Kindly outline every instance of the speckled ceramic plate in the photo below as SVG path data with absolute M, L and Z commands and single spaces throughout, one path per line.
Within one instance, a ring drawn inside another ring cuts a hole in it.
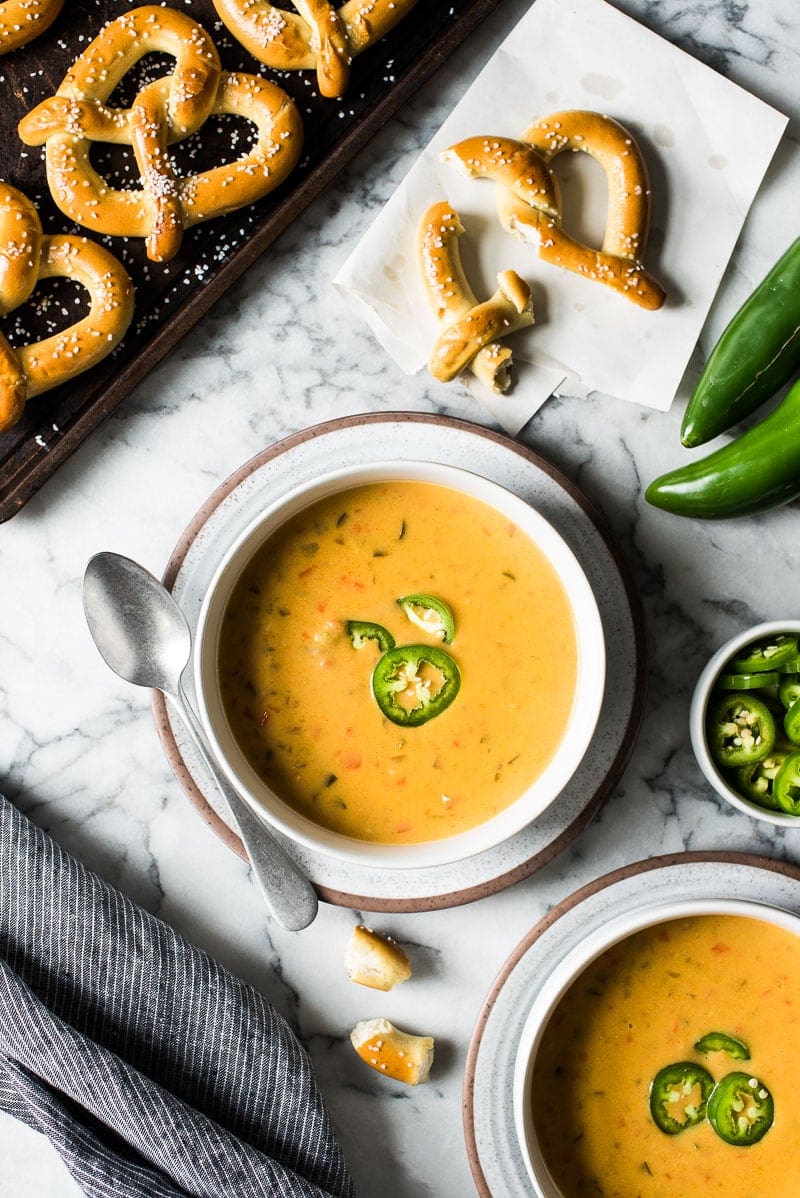
M 632 749 L 642 714 L 646 672 L 646 649 L 641 609 L 625 566 L 604 523 L 578 490 L 546 461 L 511 440 L 480 427 L 441 417 L 396 413 L 349 417 L 313 427 L 271 447 L 247 463 L 212 495 L 191 522 L 171 556 L 164 577 L 195 631 L 202 599 L 221 557 L 235 538 L 263 508 L 290 489 L 330 470 L 371 460 L 418 459 L 448 463 L 481 474 L 522 497 L 550 521 L 576 554 L 595 593 L 607 643 L 615 648 L 608 661 L 606 687 L 597 733 L 574 778 L 545 812 L 521 832 L 492 849 L 453 865 L 397 871 L 360 867 L 285 842 L 327 902 L 375 911 L 412 911 L 452 906 L 479 898 L 515 883 L 546 864 L 581 832 L 619 779 Z M 241 842 L 225 821 L 225 812 L 181 726 L 173 721 L 159 693 L 153 699 L 156 726 L 173 770 L 192 803 L 231 849 L 244 856 Z M 193 679 L 186 675 L 186 690 L 195 701 Z
M 478 1193 L 485 1198 L 530 1198 L 533 1191 L 516 1138 L 513 1104 L 513 1084 L 517 1044 L 534 999 L 550 973 L 579 942 L 625 912 L 684 899 L 720 898 L 750 900 L 800 913 L 800 868 L 759 856 L 718 852 L 694 852 L 654 858 L 624 867 L 580 889 L 550 911 L 518 945 L 498 975 L 477 1022 L 467 1058 L 463 1097 L 464 1129 L 470 1163 Z

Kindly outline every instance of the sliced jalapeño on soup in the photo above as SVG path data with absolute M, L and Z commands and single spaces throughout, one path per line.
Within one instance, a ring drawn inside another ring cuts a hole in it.
M 690 1061 L 683 1061 L 666 1066 L 657 1073 L 651 1084 L 650 1095 L 650 1110 L 652 1118 L 658 1128 L 667 1135 L 676 1135 L 703 1122 L 706 1116 L 707 1102 L 714 1088 L 713 1078 L 703 1066 Z
M 395 639 L 388 630 L 379 624 L 367 621 L 355 620 L 347 620 L 346 625 L 346 630 L 355 649 L 361 650 L 370 642 L 374 642 L 381 654 L 395 647 Z
M 439 639 L 446 644 L 452 643 L 455 633 L 455 618 L 449 605 L 435 596 L 425 593 L 414 593 L 398 597 L 397 602 L 409 621 L 419 629 Z
M 716 1084 L 708 1100 L 707 1112 L 709 1121 L 717 1135 L 727 1143 L 736 1146 L 749 1146 L 760 1141 L 774 1123 L 774 1104 L 770 1092 L 760 1080 L 745 1072 L 732 1072 Z
M 457 696 L 461 683 L 460 671 L 454 659 L 443 650 L 433 646 L 417 644 L 392 648 L 380 658 L 372 673 L 372 691 L 380 710 L 392 723 L 414 728 L 426 723 L 446 710 Z
M 713 1031 L 701 1037 L 694 1045 L 695 1051 L 704 1054 L 720 1052 L 725 1054 L 734 1059 L 741 1060 L 750 1060 L 750 1055 L 748 1046 L 738 1038 L 723 1032 Z

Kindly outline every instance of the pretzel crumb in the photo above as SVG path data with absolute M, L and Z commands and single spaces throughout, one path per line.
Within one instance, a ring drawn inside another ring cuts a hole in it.
M 411 976 L 411 966 L 406 953 L 390 938 L 359 924 L 354 929 L 345 953 L 345 970 L 349 980 L 373 989 L 388 991 Z
M 435 1047 L 433 1038 L 413 1035 L 396 1028 L 388 1019 L 381 1018 L 359 1022 L 350 1034 L 350 1040 L 356 1052 L 367 1065 L 393 1079 L 409 1085 L 419 1085 L 427 1081 L 433 1064 Z

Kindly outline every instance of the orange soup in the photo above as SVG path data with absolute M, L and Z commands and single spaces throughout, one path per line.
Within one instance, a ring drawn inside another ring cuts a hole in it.
M 770 924 L 738 916 L 703 916 L 675 920 L 635 934 L 606 952 L 579 977 L 557 1006 L 546 1029 L 533 1071 L 533 1120 L 546 1163 L 565 1198 L 692 1198 L 716 1194 L 728 1198 L 796 1198 L 800 1193 L 800 1105 L 797 1100 L 800 1059 L 800 941 L 794 934 Z
M 322 826 L 358 839 L 386 843 L 418 843 L 462 832 L 494 816 L 520 796 L 548 764 L 563 737 L 576 692 L 577 642 L 571 605 L 551 562 L 519 528 L 486 504 L 439 484 L 399 481 L 357 487 L 315 503 L 282 526 L 253 557 L 236 584 L 224 616 L 217 655 L 221 694 L 228 722 L 241 751 L 265 783 L 287 803 Z M 410 679 L 398 705 L 411 693 L 435 712 L 448 671 L 458 675 L 461 687 L 447 707 L 415 727 L 392 722 L 378 704 L 372 676 L 385 652 L 376 641 L 349 635 L 349 620 L 380 624 L 403 656 L 406 645 L 430 647 L 454 668 L 425 665 L 390 678 L 394 690 Z M 422 593 L 450 611 L 455 626 L 446 641 L 437 613 L 419 605 L 406 611 L 397 600 Z

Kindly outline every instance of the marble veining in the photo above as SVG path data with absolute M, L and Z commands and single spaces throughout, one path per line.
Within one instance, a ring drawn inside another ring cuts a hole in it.
M 86 560 L 103 547 L 127 553 L 159 574 L 184 526 L 215 485 L 265 445 L 316 421 L 368 410 L 436 411 L 485 423 L 488 417 L 463 389 L 403 376 L 344 307 L 327 282 L 495 46 L 527 8 L 528 0 L 505 0 L 496 13 L 104 425 L 0 534 L 0 776 L 4 789 L 67 848 L 261 989 L 289 1020 L 309 1050 L 362 1196 L 460 1198 L 473 1191 L 461 1133 L 461 1085 L 466 1047 L 486 992 L 510 950 L 543 912 L 590 878 L 644 856 L 690 848 L 729 848 L 800 862 L 800 833 L 770 828 L 730 809 L 706 786 L 691 754 L 687 725 L 690 691 L 703 663 L 720 642 L 747 623 L 797 614 L 793 588 L 800 565 L 794 508 L 726 525 L 680 522 L 644 505 L 641 486 L 684 456 L 677 440 L 683 400 L 667 416 L 595 394 L 549 401 L 520 438 L 552 460 L 603 510 L 633 571 L 645 604 L 653 660 L 643 729 L 629 769 L 600 815 L 572 848 L 529 881 L 477 904 L 447 911 L 392 917 L 325 908 L 311 930 L 297 937 L 269 925 L 244 865 L 214 838 L 185 800 L 160 751 L 146 695 L 115 679 L 94 651 L 81 614 L 80 583 Z M 725 321 L 797 232 L 800 15 L 794 1 L 618 0 L 620 8 L 791 115 L 791 124 L 749 217 L 682 388 L 685 393 Z M 429 1086 L 407 1091 L 369 1072 L 350 1050 L 346 1034 L 356 1020 L 380 1014 L 437 1039 L 437 1065 Z M 408 943 L 416 977 L 387 997 L 354 987 L 344 979 L 342 956 L 349 929 L 359 916 Z M 75 1198 L 79 1191 L 31 1132 L 0 1117 L 1 1197 Z

